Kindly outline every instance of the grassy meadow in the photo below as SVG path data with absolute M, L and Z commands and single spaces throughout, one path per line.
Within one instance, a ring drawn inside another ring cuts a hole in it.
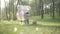
M 58 19 L 53 19 L 50 17 L 46 17 L 43 19 L 40 18 L 40 16 L 34 16 L 33 18 L 33 15 L 30 19 L 30 24 L 28 24 L 20 25 L 20 22 L 17 20 L 13 21 L 15 20 L 6 21 L 8 20 L 1 20 L 0 23 L 0 34 L 60 34 L 60 20 Z M 37 20 L 37 24 L 36 25 L 32 24 L 33 20 Z

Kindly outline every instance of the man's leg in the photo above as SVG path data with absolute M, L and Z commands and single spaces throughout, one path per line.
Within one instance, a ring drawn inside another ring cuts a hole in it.
M 24 23 L 25 21 L 25 24 L 27 24 L 25 19 Z

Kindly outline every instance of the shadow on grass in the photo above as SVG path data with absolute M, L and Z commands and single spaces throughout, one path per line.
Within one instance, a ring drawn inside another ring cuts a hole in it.
M 43 27 L 54 28 L 60 28 L 60 26 L 55 26 L 47 25 L 35 24 L 29 24 L 25 25 L 22 26 L 28 26 L 39 27 Z
M 49 22 L 60 23 L 60 19 L 39 19 L 41 20 L 37 20 L 40 21 L 45 22 Z

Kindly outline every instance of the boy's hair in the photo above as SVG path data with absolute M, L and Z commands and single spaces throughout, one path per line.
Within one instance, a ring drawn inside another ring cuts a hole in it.
M 29 14 L 29 12 L 26 12 L 26 14 Z

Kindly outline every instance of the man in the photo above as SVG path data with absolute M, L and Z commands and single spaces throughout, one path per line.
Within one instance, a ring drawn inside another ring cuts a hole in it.
M 20 11 L 18 12 L 17 13 L 17 18 L 20 22 L 20 24 L 24 24 L 21 22 L 24 22 L 25 18 L 24 17 L 24 11 Z

